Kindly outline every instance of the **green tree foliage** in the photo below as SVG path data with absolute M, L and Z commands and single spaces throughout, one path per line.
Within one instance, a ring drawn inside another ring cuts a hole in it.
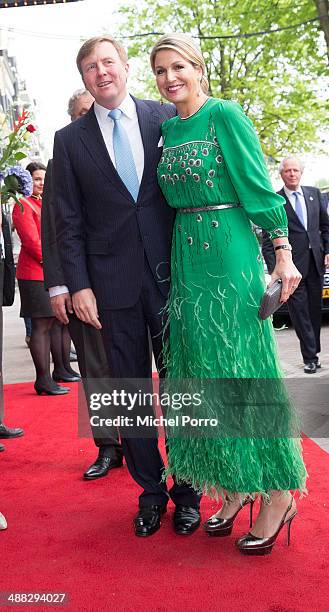
M 328 63 L 329 61 L 329 4 L 328 0 L 314 0 L 319 20 L 319 25 L 323 32 L 325 41 L 326 43 L 327 49 Z
M 162 33 L 185 31 L 198 39 L 206 62 L 211 95 L 238 101 L 256 125 L 266 155 L 274 160 L 287 151 L 299 153 L 321 148 L 319 133 L 323 134 L 329 123 L 325 95 L 326 48 L 314 0 L 208 0 L 142 0 L 140 6 L 133 0 L 120 10 L 122 21 L 120 36 L 129 49 L 129 57 L 145 58 L 140 69 L 140 93 L 144 95 L 157 96 L 153 81 L 150 75 L 148 56 L 152 46 Z

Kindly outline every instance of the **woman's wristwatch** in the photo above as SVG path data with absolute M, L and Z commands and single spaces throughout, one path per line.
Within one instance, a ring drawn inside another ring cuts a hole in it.
M 292 251 L 292 246 L 289 244 L 280 244 L 282 245 L 278 245 L 274 247 L 274 250 L 277 251 L 281 249 L 286 250 Z

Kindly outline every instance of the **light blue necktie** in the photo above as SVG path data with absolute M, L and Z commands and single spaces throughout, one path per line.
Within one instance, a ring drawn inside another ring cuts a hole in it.
M 304 211 L 302 205 L 302 203 L 300 199 L 299 194 L 298 192 L 293 192 L 293 194 L 295 197 L 295 212 L 304 228 L 306 228 L 306 224 L 304 215 Z
M 113 134 L 113 146 L 117 172 L 136 202 L 137 200 L 139 189 L 139 182 L 135 164 L 129 140 L 126 132 L 120 121 L 123 112 L 119 109 L 113 109 L 107 115 L 114 121 Z

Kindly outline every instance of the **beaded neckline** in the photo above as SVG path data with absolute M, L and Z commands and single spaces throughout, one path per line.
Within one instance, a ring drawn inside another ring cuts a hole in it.
M 190 115 L 186 117 L 180 117 L 179 115 L 179 119 L 182 121 L 185 121 L 195 116 L 201 110 L 202 110 L 210 99 L 210 97 L 207 97 L 203 104 L 193 113 Z

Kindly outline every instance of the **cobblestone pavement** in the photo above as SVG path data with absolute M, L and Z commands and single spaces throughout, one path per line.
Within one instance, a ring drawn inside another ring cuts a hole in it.
M 278 343 L 281 362 L 289 388 L 295 389 L 293 395 L 297 394 L 304 432 L 314 439 L 329 453 L 329 318 L 327 314 L 323 321 L 322 334 L 322 347 L 321 358 L 322 368 L 313 375 L 308 375 L 303 372 L 303 366 L 297 338 L 291 326 L 286 324 L 276 331 L 276 336 Z M 18 291 L 14 305 L 9 308 L 3 308 L 4 316 L 4 383 L 10 383 L 30 381 L 34 380 L 34 370 L 29 351 L 25 343 L 25 328 L 23 320 L 19 316 L 20 301 Z M 284 321 L 280 319 L 276 323 L 278 329 Z M 77 370 L 77 363 L 73 366 Z

